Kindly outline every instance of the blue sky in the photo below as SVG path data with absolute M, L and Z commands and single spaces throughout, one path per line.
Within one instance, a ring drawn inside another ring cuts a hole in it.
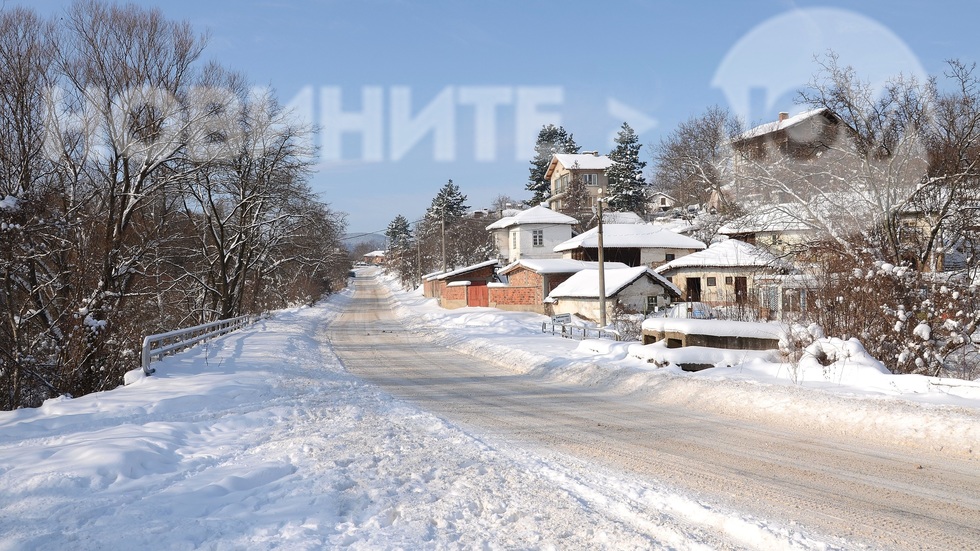
M 187 20 L 211 37 L 204 57 L 245 73 L 257 85 L 273 86 L 281 100 L 295 108 L 297 115 L 321 126 L 315 138 L 321 150 L 311 185 L 334 209 L 347 213 L 351 233 L 382 231 L 397 214 L 418 220 L 442 184 L 452 178 L 475 208 L 487 207 L 498 194 L 524 200 L 533 140 L 544 121 L 563 125 L 585 150 L 609 151 L 611 137 L 625 119 L 639 131 L 642 142 L 652 146 L 681 122 L 715 104 L 733 109 L 751 125 L 775 119 L 779 111 L 799 112 L 794 93 L 813 71 L 812 57 L 831 48 L 873 82 L 899 71 L 918 75 L 942 73 L 945 59 L 980 60 L 980 43 L 974 36 L 979 9 L 963 2 L 893 0 L 858 2 L 795 2 L 772 0 L 737 2 L 623 0 L 618 2 L 528 1 L 310 0 L 172 0 L 140 3 L 159 6 L 168 17 Z M 8 1 L 7 5 L 22 3 L 53 14 L 70 3 L 62 0 Z M 644 147 L 643 159 L 651 162 L 652 147 Z

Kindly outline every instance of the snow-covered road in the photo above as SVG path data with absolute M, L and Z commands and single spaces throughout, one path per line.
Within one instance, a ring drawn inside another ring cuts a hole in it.
M 980 396 L 973 386 L 872 372 L 856 387 L 852 367 L 826 374 L 795 373 L 791 382 L 782 366 L 755 362 L 690 374 L 628 358 L 629 344 L 603 341 L 576 342 L 540 334 L 540 316 L 483 309 L 443 310 L 416 294 L 386 290 L 367 277 L 357 279 L 357 297 L 349 289 L 315 306 L 280 311 L 250 327 L 159 362 L 155 374 L 109 392 L 48 400 L 42 407 L 0 413 L 0 551 L 28 549 L 118 550 L 141 549 L 868 549 L 865 540 L 880 548 L 975 548 L 978 503 L 975 449 L 980 449 Z M 840 488 L 841 478 L 860 489 Z M 346 370 L 334 348 L 349 362 Z
M 389 392 L 503 447 L 566 455 L 652 485 L 668 485 L 725 509 L 729 508 L 788 525 L 799 523 L 825 541 L 843 540 L 889 549 L 966 549 L 980 541 L 980 476 L 976 462 L 845 434 L 846 430 L 804 431 L 791 419 L 745 419 L 724 406 L 695 398 L 679 402 L 667 395 L 669 391 L 625 394 L 608 385 L 584 386 L 530 373 L 517 374 L 494 364 L 429 344 L 424 331 L 407 325 L 393 313 L 397 307 L 389 291 L 370 278 L 359 278 L 351 306 L 330 328 L 331 346 L 349 371 L 382 386 Z M 633 502 L 628 519 L 656 514 Z M 719 541 L 731 541 L 732 534 L 716 533 Z

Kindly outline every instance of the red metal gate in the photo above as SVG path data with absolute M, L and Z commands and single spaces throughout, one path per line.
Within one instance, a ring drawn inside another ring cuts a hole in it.
M 486 284 L 481 285 L 477 284 L 472 284 L 467 287 L 467 306 L 489 307 L 489 297 L 488 288 Z

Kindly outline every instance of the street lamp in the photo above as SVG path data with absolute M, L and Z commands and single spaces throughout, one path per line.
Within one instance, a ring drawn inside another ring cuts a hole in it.
M 600 186 L 597 191 L 597 204 L 598 214 L 597 237 L 599 293 L 599 324 L 601 328 L 606 326 L 606 296 L 604 271 L 603 232 L 603 218 L 602 205 L 605 199 L 603 196 L 603 190 Z

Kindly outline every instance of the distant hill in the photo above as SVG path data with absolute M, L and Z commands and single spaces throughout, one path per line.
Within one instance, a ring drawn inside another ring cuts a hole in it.
M 348 251 L 375 250 L 385 249 L 386 240 L 384 236 L 374 233 L 367 234 L 363 233 L 352 233 L 345 234 L 342 240 Z

